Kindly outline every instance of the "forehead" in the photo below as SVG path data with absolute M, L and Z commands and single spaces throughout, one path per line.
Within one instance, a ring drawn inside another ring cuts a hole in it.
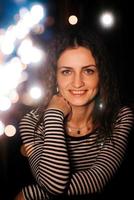
M 80 46 L 75 48 L 70 48 L 63 51 L 59 57 L 58 62 L 57 60 L 57 64 L 63 64 L 64 66 L 64 63 L 68 65 L 73 63 L 76 64 L 83 62 L 81 63 L 86 64 L 94 64 L 95 66 L 96 61 L 95 63 L 95 58 L 94 58 L 90 49 L 83 47 Z

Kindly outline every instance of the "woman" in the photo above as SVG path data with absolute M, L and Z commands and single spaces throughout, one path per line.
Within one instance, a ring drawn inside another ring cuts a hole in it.
M 128 138 L 133 122 L 133 113 L 129 107 L 121 107 L 116 82 L 114 79 L 113 68 L 109 65 L 105 49 L 97 36 L 89 31 L 80 30 L 69 30 L 59 34 L 49 47 L 48 58 L 46 65 L 48 70 L 52 72 L 48 75 L 56 75 L 53 79 L 49 77 L 48 82 L 52 84 L 49 87 L 50 96 L 47 102 L 44 99 L 41 106 L 27 114 L 21 121 L 20 126 L 20 132 L 32 172 L 36 180 L 37 184 L 26 186 L 17 197 L 16 200 L 25 199 L 52 199 L 58 197 L 58 199 L 76 197 L 83 195 L 90 195 L 96 193 L 101 192 L 110 181 L 119 168 L 123 160 L 126 151 Z M 57 93 L 55 92 L 57 88 Z

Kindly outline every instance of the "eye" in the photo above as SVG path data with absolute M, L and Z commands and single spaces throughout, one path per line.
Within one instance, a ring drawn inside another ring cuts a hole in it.
M 94 69 L 90 68 L 86 68 L 85 70 L 84 68 L 84 73 L 88 75 L 93 74 L 94 73 Z
M 63 70 L 60 72 L 64 75 L 70 75 L 71 74 L 71 70 L 65 69 L 67 70 Z

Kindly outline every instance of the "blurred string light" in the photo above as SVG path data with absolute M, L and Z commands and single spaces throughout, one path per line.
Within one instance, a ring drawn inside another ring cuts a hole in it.
M 115 18 L 114 13 L 113 13 L 109 11 L 106 11 L 102 13 L 101 14 L 99 18 L 99 21 L 101 25 L 103 28 L 108 28 L 106 29 L 111 28 L 114 26 L 115 22 Z
M 43 56 L 43 52 L 38 48 L 33 46 L 32 40 L 30 38 L 26 38 L 28 39 L 23 40 L 19 47 L 17 51 L 17 54 L 20 56 L 21 60 L 24 64 L 37 63 L 41 60 L 42 60 Z
M 72 15 L 70 16 L 69 16 L 68 20 L 71 25 L 76 25 L 78 23 L 78 19 L 77 16 L 73 15 Z
M 38 84 L 38 83 L 28 88 L 28 91 L 21 96 L 21 100 L 25 105 L 29 106 L 34 104 L 38 102 L 45 94 L 44 88 L 42 88 L 40 84 Z
M 0 122 L 0 136 L 1 136 L 5 133 L 6 136 L 11 137 L 15 135 L 16 133 L 16 129 L 14 125 L 10 124 L 5 126 L 5 125 L 1 120 Z
M 1 121 L 0 122 L 0 135 L 3 135 L 5 127 L 4 123 Z
M 16 131 L 16 130 L 15 126 L 14 126 L 10 124 L 6 126 L 4 130 L 6 136 L 11 137 L 15 135 Z
M 40 99 L 40 98 L 42 95 L 42 91 L 40 87 L 38 86 L 34 86 L 31 88 L 30 89 L 29 93 L 32 98 L 35 99 Z
M 8 110 L 11 106 L 11 102 L 9 98 L 5 96 L 2 96 L 0 99 L 0 110 L 3 111 Z
M 20 9 L 18 14 L 15 16 L 17 16 L 17 20 L 16 24 L 12 25 L 11 25 L 6 29 L 8 30 L 2 29 L 0 29 L 0 111 L 5 111 L 9 109 L 11 107 L 12 103 L 16 103 L 19 99 L 19 96 L 17 92 L 17 88 L 19 84 L 27 79 L 28 77 L 27 73 L 25 71 L 27 68 L 29 64 L 35 64 L 37 65 L 43 58 L 44 60 L 44 51 L 38 47 L 34 46 L 34 45 L 31 38 L 30 37 L 30 32 L 36 29 L 36 34 L 38 34 L 38 32 L 36 28 L 37 27 L 42 24 L 42 19 L 45 18 L 46 14 L 46 10 L 44 8 L 41 4 L 34 4 L 28 11 L 28 9 L 24 7 Z M 2 127 L 2 123 L 1 121 L 1 125 Z

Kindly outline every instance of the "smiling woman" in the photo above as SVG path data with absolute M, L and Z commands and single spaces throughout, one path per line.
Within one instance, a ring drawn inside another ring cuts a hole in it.
M 40 106 L 25 115 L 20 123 L 20 134 L 25 150 L 36 184 L 25 186 L 15 199 L 18 200 L 29 199 L 41 200 L 73 198 L 77 199 L 90 198 L 95 194 L 102 192 L 104 189 L 113 178 L 115 174 L 119 169 L 126 153 L 128 139 L 133 123 L 133 114 L 131 109 L 126 106 L 121 106 L 119 97 L 118 88 L 114 78 L 113 67 L 109 66 L 108 57 L 104 47 L 99 37 L 92 32 L 79 27 L 79 29 L 65 30 L 59 33 L 49 47 L 47 61 L 45 69 L 50 73 L 47 81 L 47 85 L 50 90 L 47 96 L 48 100 L 44 99 Z M 41 76 L 45 77 L 43 71 Z M 46 89 L 46 81 L 44 87 Z M 58 92 L 55 91 L 58 87 Z
M 98 91 L 99 83 L 99 76 L 97 68 L 95 64 L 95 60 L 92 55 L 90 51 L 86 48 L 82 47 L 77 47 L 79 48 L 69 49 L 64 51 L 58 60 L 57 65 L 57 82 L 61 95 L 64 96 L 67 101 L 73 106 L 81 106 L 85 104 L 87 104 L 92 101 L 92 100 L 96 95 Z
M 67 130 L 69 135 L 73 135 L 72 134 L 77 136 L 77 133 L 83 135 L 87 134 L 89 132 L 89 128 L 90 126 L 90 131 L 92 131 L 91 127 L 92 121 L 89 116 L 94 106 L 94 99 L 96 96 L 98 92 L 99 82 L 99 75 L 98 70 L 95 63 L 95 59 L 94 59 L 90 50 L 84 47 L 79 46 L 73 49 L 68 49 L 63 52 L 57 62 L 57 83 L 61 96 L 62 96 L 67 100 L 71 107 L 72 113 L 72 120 L 68 119 L 66 123 Z M 85 118 L 81 119 L 80 118 L 84 113 L 86 114 Z M 73 122 L 73 118 L 75 119 Z M 80 111 L 80 116 L 79 114 Z

